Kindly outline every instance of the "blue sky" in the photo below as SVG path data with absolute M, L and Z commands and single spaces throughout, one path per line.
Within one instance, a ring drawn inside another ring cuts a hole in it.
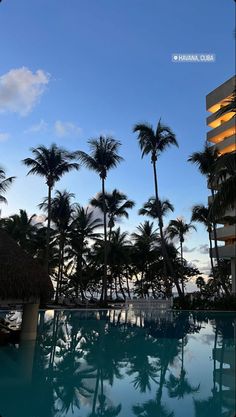
M 37 206 L 46 194 L 46 187 L 41 178 L 24 176 L 27 171 L 20 161 L 30 154 L 29 149 L 41 143 L 48 145 L 54 141 L 72 150 L 79 149 L 87 150 L 87 138 L 109 133 L 122 142 L 121 154 L 126 161 L 108 175 L 107 189 L 118 188 L 136 201 L 136 208 L 132 211 L 129 221 L 123 222 L 122 227 L 131 231 L 143 219 L 137 215 L 137 210 L 153 193 L 153 177 L 149 159 L 141 160 L 140 153 L 132 127 L 136 122 L 145 121 L 156 124 L 160 116 L 176 133 L 180 148 L 169 150 L 162 155 L 158 164 L 160 196 L 169 198 L 175 207 L 175 213 L 171 217 L 183 216 L 189 221 L 192 204 L 206 202 L 208 192 L 204 180 L 193 166 L 186 162 L 189 154 L 202 148 L 206 134 L 205 95 L 234 74 L 234 0 L 228 0 L 213 0 L 189 2 L 189 0 L 73 0 L 67 2 L 60 0 L 27 0 L 16 1 L 4 0 L 0 6 L 1 64 L 0 69 L 0 142 L 1 154 L 0 163 L 7 171 L 7 175 L 16 175 L 17 179 L 7 196 L 9 205 L 2 207 L 2 216 L 14 213 L 20 208 L 26 209 L 30 214 L 38 212 Z M 79 173 L 72 173 L 64 177 L 56 187 L 60 189 L 66 188 L 75 193 L 77 201 L 84 205 L 99 190 L 100 184 L 96 175 L 82 168 Z M 187 258 L 206 269 L 208 256 L 200 253 L 199 246 L 207 244 L 207 235 L 199 225 L 197 233 L 192 233 L 186 241 L 188 248 L 197 248 L 187 254 Z M 215 63 L 173 63 L 170 56 L 174 53 L 215 53 L 216 59 Z

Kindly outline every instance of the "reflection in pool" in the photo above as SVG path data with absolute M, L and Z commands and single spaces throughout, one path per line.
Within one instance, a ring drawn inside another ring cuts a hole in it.
M 210 313 L 170 312 L 164 314 L 113 310 L 87 311 L 63 310 L 65 311 L 40 311 L 38 337 L 35 343 L 30 342 L 15 346 L 0 347 L 0 416 L 8 417 L 160 417 L 235 417 L 235 332 L 236 316 L 229 314 Z

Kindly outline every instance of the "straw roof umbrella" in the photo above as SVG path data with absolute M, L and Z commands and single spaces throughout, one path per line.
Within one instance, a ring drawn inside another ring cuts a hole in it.
M 4 231 L 0 229 L 0 300 L 17 300 L 17 302 L 22 303 L 32 302 L 32 300 L 37 300 L 46 301 L 51 298 L 53 291 L 53 287 L 49 276 L 46 270 L 34 259 L 29 255 Z
M 53 286 L 47 271 L 34 259 L 29 255 L 4 231 L 0 229 L 0 304 L 23 304 L 23 312 L 21 330 L 21 341 L 28 340 L 35 340 L 37 335 L 38 313 L 39 305 L 40 301 L 44 302 L 50 299 L 53 294 Z M 33 356 L 33 349 L 31 345 L 32 354 Z M 33 364 L 31 360 L 30 366 Z

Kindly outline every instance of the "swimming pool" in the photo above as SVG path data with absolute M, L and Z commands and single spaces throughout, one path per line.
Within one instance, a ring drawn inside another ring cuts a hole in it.
M 25 342 L 20 345 L 0 346 L 0 417 L 6 417 L 186 417 L 235 417 L 235 357 L 236 315 L 228 313 L 188 312 L 170 312 L 107 310 L 80 311 L 71 310 L 40 311 L 37 342 Z

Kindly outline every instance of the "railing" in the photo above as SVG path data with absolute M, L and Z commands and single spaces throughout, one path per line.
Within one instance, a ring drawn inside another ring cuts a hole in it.
M 165 300 L 159 299 L 140 299 L 126 300 L 125 303 L 125 307 L 129 308 L 138 309 L 153 309 L 164 310 L 171 309 L 173 306 L 173 298 L 169 298 L 171 299 L 163 299 Z

